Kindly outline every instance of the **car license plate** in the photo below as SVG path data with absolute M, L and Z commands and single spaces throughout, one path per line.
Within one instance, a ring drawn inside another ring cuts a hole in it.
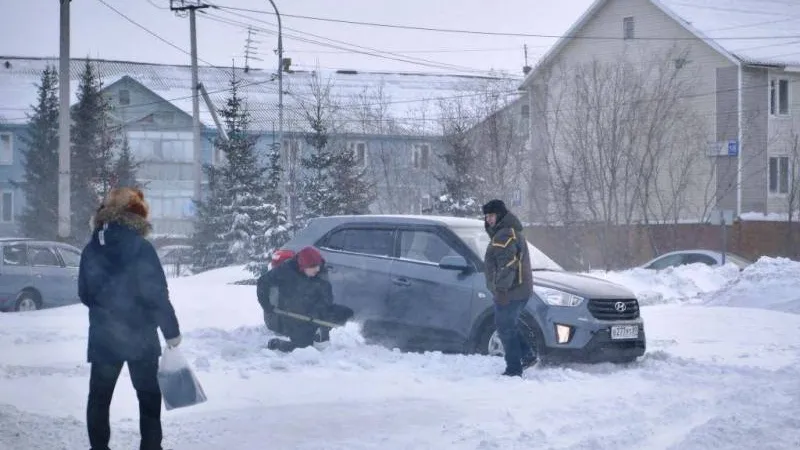
M 627 325 L 623 326 L 611 326 L 611 340 L 628 339 L 634 339 L 638 337 L 639 326 L 635 325 Z

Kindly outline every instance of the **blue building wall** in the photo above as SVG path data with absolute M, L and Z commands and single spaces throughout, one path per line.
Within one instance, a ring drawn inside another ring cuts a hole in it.
M 10 124 L 0 124 L 0 237 L 15 237 L 19 235 L 18 225 L 18 217 L 24 207 L 25 202 L 22 190 L 13 186 L 11 181 L 21 181 L 24 172 L 22 164 L 22 157 L 23 151 L 26 147 L 24 140 L 27 136 L 27 129 L 26 125 Z M 9 212 L 9 202 L 11 207 Z
M 131 78 L 127 76 L 105 87 L 104 92 L 112 107 L 112 116 L 121 127 L 129 141 L 134 158 L 141 163 L 138 174 L 150 206 L 155 236 L 185 236 L 191 233 L 194 211 L 192 202 L 193 188 L 192 120 L 190 115 Z M 349 147 L 358 154 L 360 167 L 365 169 L 368 180 L 374 184 L 377 196 L 371 208 L 373 213 L 420 214 L 431 204 L 430 196 L 441 191 L 435 176 L 441 171 L 441 141 L 436 137 L 384 135 L 337 135 L 330 138 L 329 145 L 334 148 Z M 0 136 L 10 136 L 13 155 L 9 164 L 3 164 L 0 157 L 0 219 L 3 219 L 3 193 L 11 192 L 13 215 L 10 221 L 0 221 L 0 235 L 13 236 L 21 234 L 16 219 L 25 204 L 24 194 L 11 186 L 9 179 L 20 180 L 22 176 L 21 151 L 24 145 L 19 137 L 26 132 L 26 125 L 0 124 Z M 285 132 L 282 162 L 285 172 L 293 158 L 299 181 L 304 177 L 300 160 L 314 152 L 302 133 Z M 217 136 L 216 130 L 205 128 L 202 133 L 203 163 L 219 163 L 221 159 L 213 144 Z M 273 131 L 252 130 L 257 137 L 256 150 L 266 158 L 277 137 Z

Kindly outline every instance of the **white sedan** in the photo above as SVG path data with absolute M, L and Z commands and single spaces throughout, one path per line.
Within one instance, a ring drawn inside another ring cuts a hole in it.
M 642 267 L 647 269 L 660 270 L 670 267 L 674 267 L 696 263 L 702 263 L 714 267 L 722 265 L 722 252 L 718 251 L 698 249 L 692 250 L 682 250 L 671 252 L 661 255 L 646 263 Z M 735 264 L 741 270 L 753 263 L 739 256 L 728 252 L 725 256 L 725 262 Z

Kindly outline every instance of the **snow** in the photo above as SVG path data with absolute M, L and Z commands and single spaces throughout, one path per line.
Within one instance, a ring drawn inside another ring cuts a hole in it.
M 733 282 L 739 275 L 739 269 L 732 263 L 717 269 L 701 264 L 691 264 L 658 271 L 640 268 L 636 268 L 618 272 L 592 271 L 587 274 L 600 278 L 628 287 L 637 297 L 642 305 L 649 305 L 683 303 L 695 304 L 702 303 L 705 296 L 715 292 Z
M 280 355 L 263 347 L 271 334 L 265 329 L 253 286 L 231 284 L 250 276 L 244 267 L 227 268 L 170 280 L 171 295 L 185 335 L 181 349 L 193 366 L 209 400 L 194 407 L 163 412 L 165 447 L 176 450 L 247 449 L 541 449 L 783 449 L 800 447 L 800 315 L 773 310 L 776 297 L 797 301 L 800 263 L 765 257 L 743 271 L 693 266 L 656 272 L 640 269 L 592 274 L 623 284 L 639 295 L 650 292 L 656 305 L 642 307 L 648 339 L 648 353 L 633 365 L 573 365 L 530 369 L 522 380 L 501 378 L 502 360 L 493 357 L 401 352 L 365 344 L 355 323 L 333 331 L 329 345 Z M 37 450 L 88 448 L 83 419 L 89 376 L 85 356 L 87 314 L 82 304 L 45 311 L 0 315 L 0 424 L 0 448 Z M 137 403 L 127 374 L 124 370 L 112 404 L 112 448 L 134 448 L 138 442 Z
M 772 213 L 766 214 L 759 212 L 747 212 L 740 215 L 740 220 L 745 221 L 758 221 L 781 222 L 788 222 L 789 218 L 788 214 L 782 213 Z M 792 218 L 794 222 L 798 222 L 798 218 L 796 216 Z
M 340 126 L 355 132 L 375 133 L 387 131 L 391 121 L 360 120 L 358 107 L 351 103 L 366 93 L 373 96 L 381 89 L 385 97 L 382 101 L 368 97 L 362 105 L 374 109 L 384 105 L 388 116 L 396 121 L 397 133 L 434 126 L 416 116 L 424 109 L 427 117 L 432 119 L 437 99 L 472 93 L 490 82 L 503 83 L 493 78 L 479 76 L 413 73 L 386 73 L 364 72 L 346 73 L 324 70 L 319 72 L 323 81 L 330 78 L 333 82 L 332 97 L 342 105 Z M 189 116 L 192 110 L 191 73 L 189 66 L 157 64 L 107 60 L 92 60 L 105 86 L 109 85 L 127 75 Z M 0 68 L 0 96 L 3 100 L 0 110 L 0 123 L 24 123 L 31 106 L 36 100 L 36 86 L 46 65 L 58 65 L 58 58 L 34 58 L 0 56 L 0 65 L 9 62 L 10 68 Z M 272 71 L 253 69 L 246 73 L 237 69 L 236 78 L 241 80 L 240 93 L 246 99 L 252 120 L 252 128 L 264 131 L 273 130 L 277 125 L 278 83 Z M 284 74 L 284 90 L 293 94 L 285 97 L 284 131 L 307 131 L 307 123 L 298 102 L 312 99 L 310 83 L 316 73 L 308 71 L 293 71 Z M 215 107 L 219 109 L 224 106 L 229 93 L 232 68 L 199 66 L 199 77 Z M 76 88 L 85 59 L 72 59 L 71 64 L 71 104 L 75 103 Z M 205 101 L 200 101 L 200 116 L 203 126 L 217 128 Z M 116 106 L 116 113 L 126 112 L 126 106 Z
M 756 64 L 782 64 L 795 65 L 800 63 L 800 42 L 798 30 L 798 17 L 800 17 L 800 3 L 787 1 L 739 0 L 732 2 L 728 0 L 704 0 L 700 3 L 686 0 L 658 0 L 654 2 L 663 5 L 682 19 L 688 25 L 699 31 L 701 35 L 711 39 L 718 45 L 747 63 Z

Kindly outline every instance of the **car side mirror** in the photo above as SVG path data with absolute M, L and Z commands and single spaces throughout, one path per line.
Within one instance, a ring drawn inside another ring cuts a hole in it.
M 460 271 L 464 272 L 469 270 L 471 267 L 465 258 L 461 256 L 446 256 L 440 261 L 439 266 L 441 269 L 448 270 Z

